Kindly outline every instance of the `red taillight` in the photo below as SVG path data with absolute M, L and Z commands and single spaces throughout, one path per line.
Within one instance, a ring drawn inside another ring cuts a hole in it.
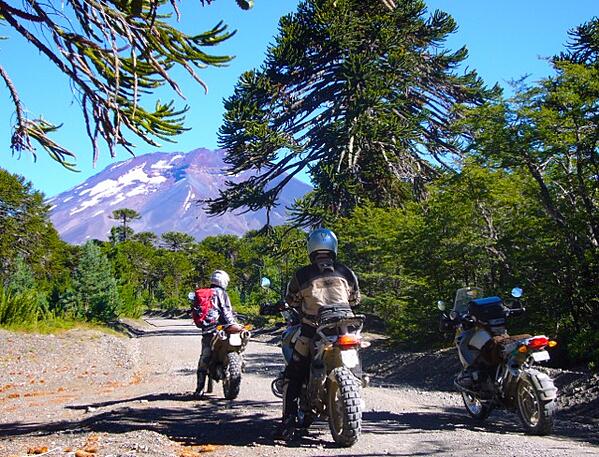
M 538 336 L 540 337 L 535 337 L 530 339 L 527 344 L 528 347 L 533 350 L 538 350 L 548 345 L 549 341 L 548 337 L 542 336 Z
M 337 338 L 336 344 L 342 347 L 352 347 L 360 345 L 361 340 L 362 339 L 354 335 L 348 334 L 344 335 L 342 335 Z

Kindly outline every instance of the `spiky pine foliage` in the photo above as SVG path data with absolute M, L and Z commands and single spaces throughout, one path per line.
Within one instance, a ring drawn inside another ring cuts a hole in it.
M 428 16 L 423 0 L 406 0 L 389 9 L 380 3 L 354 0 L 304 0 L 295 12 L 280 20 L 280 33 L 269 50 L 263 67 L 241 75 L 233 95 L 225 102 L 225 121 L 220 130 L 220 143 L 227 151 L 226 161 L 232 174 L 252 169 L 256 175 L 238 184 L 229 183 L 216 199 L 207 201 L 211 213 L 216 214 L 243 207 L 253 210 L 275 207 L 279 193 L 288 181 L 303 170 L 308 170 L 315 186 L 314 194 L 299 209 L 299 222 L 314 223 L 320 217 L 308 214 L 317 207 L 342 216 L 366 198 L 382 205 L 397 205 L 403 193 L 402 181 L 410 182 L 417 191 L 422 190 L 422 184 L 437 173 L 430 159 L 443 162 L 444 157 L 459 152 L 458 136 L 454 130 L 455 105 L 480 103 L 492 94 L 472 70 L 459 75 L 456 67 L 468 56 L 465 47 L 453 52 L 442 48 L 444 39 L 457 28 L 450 15 L 437 11 Z
M 112 157 L 119 146 L 132 153 L 134 145 L 129 138 L 135 136 L 156 147 L 159 140 L 172 141 L 172 137 L 184 132 L 184 117 L 187 107 L 177 107 L 173 101 L 162 102 L 151 97 L 161 87 L 166 86 L 179 95 L 183 95 L 171 70 L 180 67 L 202 86 L 206 88 L 196 71 L 207 66 L 221 66 L 230 61 L 231 57 L 208 54 L 207 49 L 217 45 L 233 35 L 222 22 L 205 32 L 193 35 L 187 34 L 172 25 L 172 14 L 179 15 L 175 0 L 68 0 L 61 2 L 48 2 L 28 1 L 26 5 L 14 0 L 0 0 L 0 24 L 11 28 L 51 61 L 68 79 L 82 108 L 88 135 L 92 143 L 94 164 L 99 154 L 99 140 L 104 140 Z M 28 117 L 17 88 L 4 68 L 0 66 L 0 77 L 7 86 L 15 112 L 15 122 L 11 142 L 13 152 L 29 151 L 35 155 L 35 142 L 45 149 L 50 156 L 68 168 L 73 168 L 74 153 L 49 138 L 60 126 L 41 118 L 33 119 Z M 251 7 L 245 1 L 241 7 Z M 202 0 L 202 4 L 211 2 Z

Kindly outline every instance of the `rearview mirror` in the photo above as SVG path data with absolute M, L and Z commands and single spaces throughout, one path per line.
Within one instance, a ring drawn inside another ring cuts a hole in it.
M 437 303 L 437 308 L 441 311 L 445 311 L 446 309 L 446 303 L 444 301 L 440 300 Z
M 262 277 L 261 280 L 260 284 L 262 288 L 266 288 L 265 289 L 270 287 L 271 283 L 270 279 L 267 277 Z
M 511 290 L 511 294 L 514 298 L 518 298 L 522 297 L 523 293 L 523 289 L 519 288 L 520 287 L 516 287 Z

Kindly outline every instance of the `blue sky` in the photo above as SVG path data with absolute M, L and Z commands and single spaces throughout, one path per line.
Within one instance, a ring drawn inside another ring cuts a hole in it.
M 504 0 L 500 2 L 473 0 L 428 0 L 429 10 L 440 9 L 452 14 L 460 28 L 447 42 L 447 46 L 454 49 L 465 44 L 469 50 L 468 66 L 476 69 L 489 85 L 498 82 L 505 87 L 509 81 L 529 73 L 532 81 L 550 74 L 550 66 L 544 59 L 559 52 L 567 39 L 567 31 L 599 13 L 598 0 L 518 0 Z M 20 93 L 22 101 L 34 118 L 43 113 L 44 118 L 64 125 L 54 138 L 77 153 L 79 173 L 69 172 L 48 158 L 43 150 L 38 150 L 38 160 L 34 163 L 30 155 L 23 155 L 19 160 L 11 155 L 9 146 L 13 112 L 6 88 L 0 82 L 0 167 L 24 176 L 49 197 L 73 187 L 110 164 L 131 157 L 121 150 L 113 160 L 104 149 L 97 166 L 93 169 L 90 149 L 79 109 L 64 78 L 56 72 L 43 56 L 32 50 L 28 44 L 5 28 L 0 28 L 0 34 L 10 38 L 0 42 L 0 64 L 7 70 Z M 217 52 L 238 57 L 226 68 L 204 70 L 199 74 L 209 86 L 208 94 L 188 79 L 182 85 L 187 100 L 177 100 L 181 105 L 188 104 L 190 108 L 186 124 L 193 129 L 177 138 L 177 144 L 163 143 L 160 149 L 138 142 L 136 152 L 140 154 L 157 151 L 187 151 L 199 147 L 217 148 L 217 132 L 223 113 L 222 100 L 231 94 L 238 77 L 243 71 L 259 66 L 262 62 L 268 45 L 276 34 L 279 16 L 295 10 L 298 0 L 255 0 L 255 7 L 248 12 L 238 9 L 233 0 L 216 0 L 210 7 L 199 8 L 197 1 L 182 1 L 182 27 L 187 32 L 204 31 L 222 19 L 238 33 L 221 47 L 215 48 Z

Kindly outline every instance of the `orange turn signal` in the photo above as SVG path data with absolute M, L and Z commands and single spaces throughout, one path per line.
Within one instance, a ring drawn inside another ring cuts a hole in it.
M 557 341 L 553 340 L 550 340 L 547 345 L 548 345 L 548 347 L 552 348 L 556 346 L 557 346 Z
M 251 330 L 253 328 L 252 324 L 245 324 L 244 327 L 245 330 Z
M 360 344 L 361 339 L 355 335 L 347 334 L 346 335 L 342 335 L 338 337 L 337 341 L 337 345 L 347 347 L 356 346 Z
M 520 347 L 519 345 L 518 352 L 522 353 L 526 353 L 528 349 L 526 345 L 521 345 Z
M 219 325 L 215 328 L 219 331 L 221 331 L 223 329 L 223 325 Z

